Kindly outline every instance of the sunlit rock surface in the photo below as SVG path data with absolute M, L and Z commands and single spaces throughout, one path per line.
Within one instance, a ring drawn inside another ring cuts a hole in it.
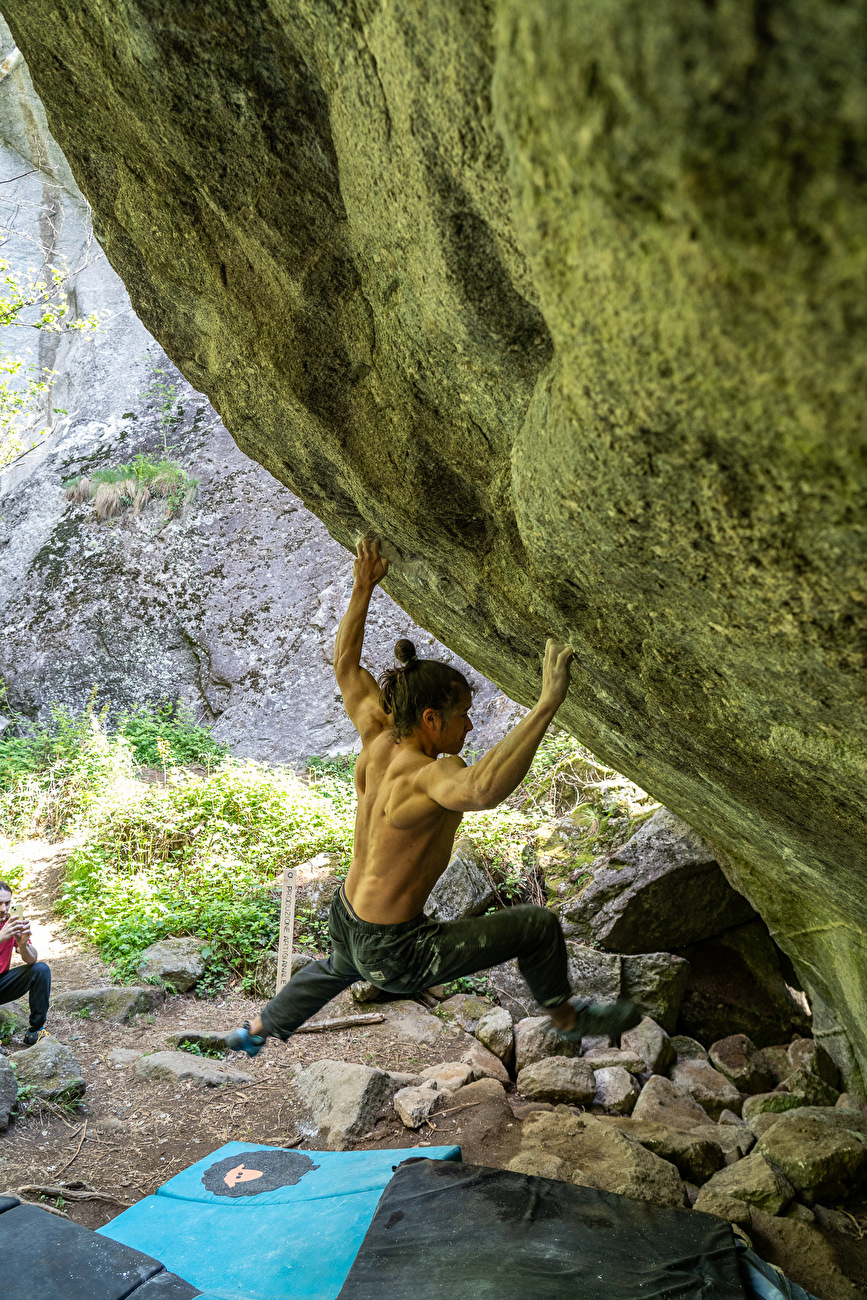
M 29 64 L 55 135 L 95 210 L 98 234 L 142 318 L 194 386 L 208 395 L 241 448 L 293 489 L 345 545 L 365 526 L 380 530 L 393 548 L 389 592 L 417 619 L 517 699 L 531 701 L 539 687 L 539 650 L 548 631 L 570 639 L 578 652 L 564 720 L 581 739 L 712 840 L 803 976 L 828 1038 L 854 1080 L 867 1062 L 863 789 L 865 784 L 864 282 L 865 2 L 748 6 L 589 0 L 498 0 L 490 5 L 238 3 L 4 0 L 4 13 Z

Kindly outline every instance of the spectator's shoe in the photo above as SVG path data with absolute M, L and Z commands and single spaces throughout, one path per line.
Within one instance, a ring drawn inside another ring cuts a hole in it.
M 35 1045 L 44 1038 L 51 1037 L 50 1032 L 43 1027 L 37 1030 L 28 1030 L 23 1036 L 22 1040 L 25 1047 L 30 1047 Z
M 611 1003 L 583 1003 L 578 999 L 573 999 L 572 1004 L 575 1010 L 576 1018 L 574 1027 L 569 1030 L 561 1030 L 552 1024 L 551 1026 L 557 1036 L 565 1041 L 576 1042 L 587 1036 L 607 1036 L 618 1041 L 621 1034 L 637 1025 L 643 1017 L 634 1002 L 624 999 Z
M 249 1022 L 244 1022 L 243 1026 L 232 1031 L 225 1036 L 226 1046 L 231 1050 L 244 1052 L 251 1058 L 256 1056 L 266 1043 L 266 1036 L 253 1035 L 250 1031 Z

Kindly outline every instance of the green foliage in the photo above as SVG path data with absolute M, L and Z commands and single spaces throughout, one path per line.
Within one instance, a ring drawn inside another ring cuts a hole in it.
M 5 1015 L 0 1021 L 0 1045 L 7 1045 L 11 1043 L 15 1034 L 20 1026 L 17 1017 L 9 1014 L 8 1019 Z
M 210 764 L 226 755 L 228 747 L 214 740 L 209 730 L 198 724 L 192 711 L 188 705 L 165 703 L 154 705 L 141 704 L 131 710 L 120 713 L 116 720 L 117 731 L 129 742 L 136 762 L 145 767 L 177 767 L 193 764 Z
M 448 997 L 460 994 L 467 994 L 475 996 L 489 996 L 492 990 L 486 974 L 460 977 L 443 986 Z
M 200 1057 L 205 1058 L 222 1060 L 226 1058 L 227 1054 L 226 1050 L 221 1049 L 197 1042 L 189 1041 L 184 1041 L 179 1044 L 179 1049 L 190 1054 Z
M 171 518 L 179 514 L 184 504 L 192 498 L 198 482 L 186 473 L 180 464 L 166 457 L 157 459 L 139 452 L 129 463 L 97 470 L 88 476 L 80 475 L 65 481 L 63 486 L 67 499 L 79 502 L 93 500 L 99 518 L 109 519 L 127 509 L 138 515 L 151 499 L 160 498 L 166 501 L 166 518 Z

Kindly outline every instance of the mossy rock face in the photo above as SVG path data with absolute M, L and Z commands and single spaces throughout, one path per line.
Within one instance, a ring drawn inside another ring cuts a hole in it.
M 562 721 L 600 756 L 650 791 L 729 856 L 731 873 L 794 960 L 851 1087 L 867 1064 L 863 787 L 867 773 L 863 680 L 867 601 L 864 513 L 865 199 L 865 1 L 778 0 L 761 8 L 628 0 L 496 0 L 490 5 L 439 6 L 224 3 L 212 10 L 134 0 L 122 8 L 90 0 L 62 9 L 49 0 L 8 0 L 3 11 L 29 64 L 54 132 L 94 210 L 99 237 L 145 322 L 193 384 L 209 395 L 241 447 L 297 492 L 347 547 L 364 527 L 387 537 L 393 562 L 386 587 L 413 616 L 522 702 L 536 697 L 545 635 L 567 637 L 578 652 Z

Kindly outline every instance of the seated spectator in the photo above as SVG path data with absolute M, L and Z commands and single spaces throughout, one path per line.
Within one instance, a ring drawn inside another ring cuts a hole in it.
M 32 1046 L 48 1033 L 44 1028 L 48 1010 L 51 980 L 50 967 L 44 962 L 38 961 L 36 950 L 30 941 L 31 926 L 25 917 L 11 917 L 12 889 L 6 882 L 0 880 L 0 1004 L 7 1003 L 28 993 L 30 1009 L 29 1027 L 23 1038 L 24 1046 Z M 14 950 L 20 957 L 24 965 L 9 969 Z

